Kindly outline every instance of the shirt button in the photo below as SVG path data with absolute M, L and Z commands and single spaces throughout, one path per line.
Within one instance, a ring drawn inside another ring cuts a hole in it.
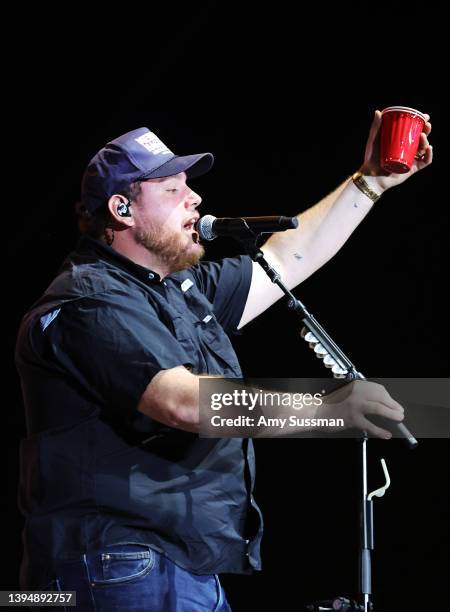
M 110 555 L 109 554 L 105 554 L 104 557 L 104 559 L 108 560 L 109 558 L 110 560 Z
M 154 279 L 155 276 L 154 273 L 150 272 L 148 275 L 148 277 L 150 280 Z

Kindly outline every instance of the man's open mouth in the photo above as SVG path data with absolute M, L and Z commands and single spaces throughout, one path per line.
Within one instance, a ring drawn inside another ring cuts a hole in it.
M 198 233 L 195 229 L 195 225 L 197 218 L 193 218 L 188 221 L 188 222 L 184 224 L 183 228 L 188 232 L 191 233 L 192 239 L 196 244 L 199 242 L 199 237 Z

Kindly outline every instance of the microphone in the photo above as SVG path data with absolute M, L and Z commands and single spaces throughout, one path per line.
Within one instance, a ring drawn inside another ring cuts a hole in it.
M 271 233 L 293 229 L 299 226 L 297 217 L 275 216 L 247 217 L 237 218 L 217 218 L 211 215 L 205 215 L 196 222 L 195 228 L 202 240 L 210 241 L 220 236 L 237 237 L 247 237 L 251 234 L 256 235 L 263 233 Z

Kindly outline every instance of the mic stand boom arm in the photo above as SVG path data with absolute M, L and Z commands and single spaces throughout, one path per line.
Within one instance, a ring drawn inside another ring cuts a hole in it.
M 301 333 L 305 340 L 315 347 L 315 353 L 322 357 L 327 367 L 332 367 L 332 371 L 335 377 L 344 379 L 348 382 L 355 380 L 366 380 L 365 376 L 357 370 L 354 365 L 315 318 L 306 308 L 304 304 L 298 299 L 294 295 L 283 282 L 279 273 L 266 260 L 262 251 L 255 246 L 254 239 L 240 240 L 244 245 L 252 259 L 262 267 L 272 282 L 280 288 L 287 298 L 287 306 L 301 317 L 304 328 Z M 404 439 L 410 448 L 415 448 L 418 443 L 416 439 L 403 423 L 396 423 L 388 426 Z

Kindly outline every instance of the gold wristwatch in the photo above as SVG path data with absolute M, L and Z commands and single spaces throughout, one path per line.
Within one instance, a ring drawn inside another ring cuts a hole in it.
M 353 182 L 361 192 L 365 194 L 368 198 L 375 202 L 381 197 L 381 194 L 378 194 L 371 189 L 366 181 L 363 177 L 363 173 L 359 172 L 354 173 L 352 177 Z

